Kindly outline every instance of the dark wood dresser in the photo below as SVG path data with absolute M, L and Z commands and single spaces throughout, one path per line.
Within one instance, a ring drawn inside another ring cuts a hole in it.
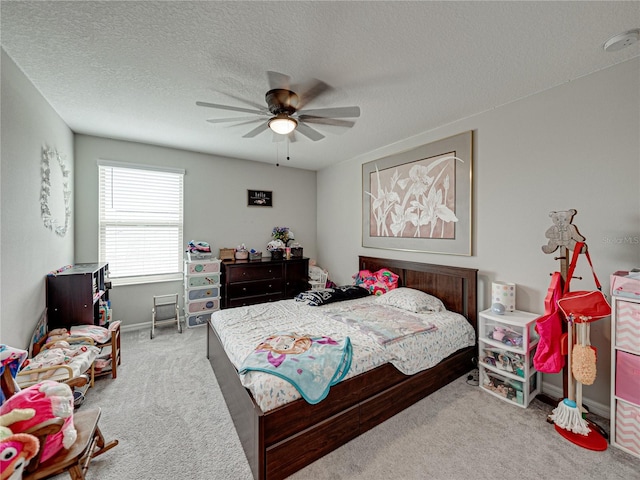
M 222 263 L 223 300 L 221 308 L 228 308 L 280 300 L 294 297 L 299 293 L 309 289 L 308 278 L 309 258 L 292 258 L 288 260 L 272 260 L 268 257 L 261 260 L 238 260 Z

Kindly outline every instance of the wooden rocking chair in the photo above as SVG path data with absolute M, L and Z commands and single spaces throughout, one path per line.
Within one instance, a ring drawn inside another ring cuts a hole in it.
M 72 480 L 84 480 L 91 460 L 119 444 L 117 439 L 106 443 L 98 424 L 101 413 L 101 408 L 93 408 L 75 412 L 73 419 L 75 428 L 77 432 L 77 439 L 69 449 L 63 449 L 46 461 L 41 463 L 40 458 L 41 450 L 29 463 L 23 475 L 23 480 L 34 480 L 45 479 L 68 471 Z M 47 436 L 59 432 L 63 425 L 65 419 L 57 418 L 43 424 L 37 425 L 23 433 L 28 433 L 37 437 L 40 442 L 43 446 Z M 0 378 L 1 386 L 6 398 L 10 397 L 16 392 L 14 381 L 7 367 Z

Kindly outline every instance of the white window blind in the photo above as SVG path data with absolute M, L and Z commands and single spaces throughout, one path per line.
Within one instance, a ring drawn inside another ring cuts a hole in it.
M 184 171 L 157 169 L 146 166 L 125 166 L 116 162 L 99 161 L 98 165 L 99 169 L 99 261 L 108 262 L 111 278 L 137 281 L 178 278 L 182 271 L 183 217 L 183 181 Z

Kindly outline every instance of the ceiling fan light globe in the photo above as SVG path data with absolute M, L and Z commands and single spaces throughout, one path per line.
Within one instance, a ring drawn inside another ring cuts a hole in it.
M 286 135 L 292 132 L 297 126 L 297 121 L 284 114 L 279 114 L 274 117 L 268 122 L 269 128 L 277 134 Z

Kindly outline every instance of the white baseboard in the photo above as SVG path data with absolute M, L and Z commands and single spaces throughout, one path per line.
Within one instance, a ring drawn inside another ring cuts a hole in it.
M 610 405 L 606 404 L 606 405 L 589 399 L 589 398 L 583 396 L 583 405 L 587 406 L 590 412 L 591 412 L 605 418 L 610 419 Z M 542 390 L 544 393 L 556 398 L 561 399 L 563 398 L 563 392 L 562 388 L 551 384 L 546 382 L 542 382 Z
M 147 321 L 149 322 L 142 322 L 133 324 L 121 325 L 121 331 L 124 332 L 141 330 L 146 329 L 150 329 L 151 327 L 151 321 Z M 185 326 L 185 320 L 183 316 L 182 317 L 181 315 L 180 320 L 182 323 L 184 329 Z

